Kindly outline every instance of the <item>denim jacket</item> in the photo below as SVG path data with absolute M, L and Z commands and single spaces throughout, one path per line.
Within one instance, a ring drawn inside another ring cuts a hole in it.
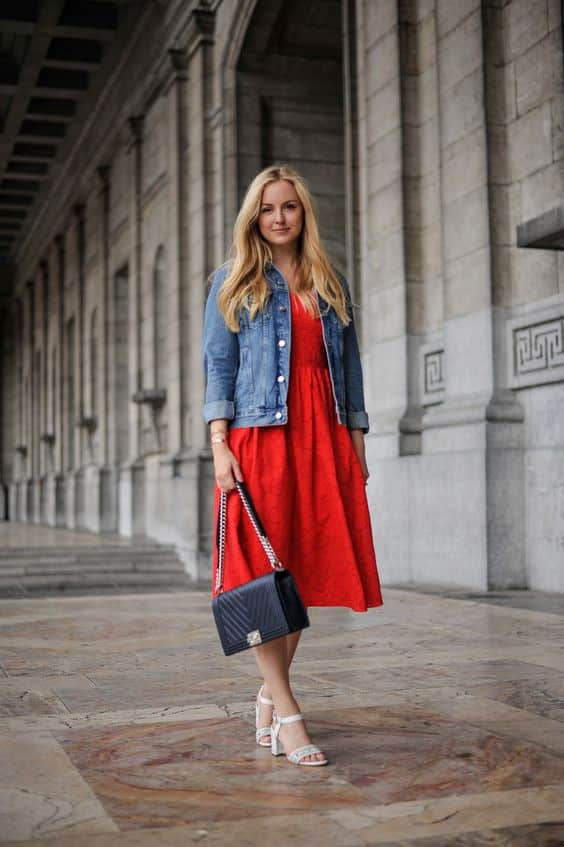
M 290 375 L 291 331 L 291 310 L 289 290 L 283 275 L 273 263 L 266 264 L 265 275 L 272 293 L 264 309 L 251 320 L 247 308 L 239 309 L 240 329 L 238 333 L 230 330 L 217 306 L 217 294 L 230 268 L 227 262 L 215 271 L 205 306 L 202 351 L 206 385 L 203 412 L 206 423 L 214 419 L 227 419 L 231 428 L 285 424 L 288 420 L 287 398 Z M 332 306 L 327 312 L 327 302 L 318 293 L 318 302 L 321 310 L 323 338 L 328 360 L 337 420 L 350 429 L 369 430 L 368 416 L 365 407 L 362 371 L 354 319 L 344 327 Z M 346 293 L 348 314 L 352 316 L 351 294 L 346 279 L 337 271 Z

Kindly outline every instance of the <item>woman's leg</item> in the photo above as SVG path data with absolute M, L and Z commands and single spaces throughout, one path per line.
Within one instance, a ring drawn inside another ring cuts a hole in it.
M 288 646 L 287 637 L 271 641 L 253 648 L 256 660 L 266 684 L 266 689 L 271 695 L 277 715 L 284 717 L 299 712 L 299 707 L 294 697 L 290 686 L 288 658 L 289 654 L 293 655 L 299 639 L 292 640 Z M 293 723 L 282 726 L 280 730 L 280 739 L 285 749 L 288 753 L 300 746 L 311 743 L 304 721 L 298 721 Z M 306 758 L 307 762 L 324 759 L 322 754 L 315 754 Z
M 289 671 L 295 653 L 302 633 L 301 630 L 283 637 L 286 645 L 287 665 Z M 259 726 L 267 726 L 272 723 L 273 707 L 259 702 Z M 261 692 L 263 697 L 267 699 L 272 699 L 272 695 L 267 682 L 263 680 Z

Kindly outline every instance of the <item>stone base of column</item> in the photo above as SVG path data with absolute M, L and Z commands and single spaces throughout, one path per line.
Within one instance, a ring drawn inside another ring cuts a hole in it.
M 100 507 L 99 511 L 100 517 L 99 521 L 100 531 L 104 533 L 117 532 L 118 528 L 118 473 L 115 468 L 103 467 L 99 470 L 99 475 Z
M 130 464 L 122 467 L 119 472 L 119 533 L 128 537 L 145 534 L 145 466 L 143 460 L 138 460 Z
M 76 528 L 76 489 L 77 489 L 75 473 L 72 471 L 68 471 L 65 475 L 64 479 L 65 497 L 65 519 L 64 524 L 67 528 L 72 529 Z
M 525 489 L 523 431 L 523 411 L 513 392 L 499 392 L 491 400 L 489 394 L 476 394 L 471 397 L 451 398 L 439 405 L 427 408 L 422 423 L 420 454 L 399 455 L 401 447 L 400 433 L 391 431 L 391 424 L 383 431 L 378 422 L 366 440 L 367 458 L 371 473 L 367 490 L 373 523 L 374 537 L 380 575 L 384 583 L 420 582 L 485 591 L 496 588 L 521 588 L 527 585 L 525 562 Z
M 10 503 L 9 490 L 8 485 L 0 481 L 0 520 L 5 520 L 9 518 L 10 510 Z
M 15 521 L 19 520 L 19 511 L 18 507 L 19 503 L 18 499 L 19 483 L 15 482 L 11 482 L 8 487 L 9 517 L 10 520 Z
M 49 524 L 49 513 L 48 490 L 48 475 L 44 474 L 39 481 L 39 497 L 40 501 L 39 505 L 40 517 L 40 523 L 45 524 Z
M 66 482 L 64 476 L 49 471 L 42 479 L 42 523 L 55 527 L 66 527 L 65 496 Z
M 33 479 L 27 479 L 25 485 L 25 521 L 29 523 L 34 523 L 35 507 L 35 487 Z

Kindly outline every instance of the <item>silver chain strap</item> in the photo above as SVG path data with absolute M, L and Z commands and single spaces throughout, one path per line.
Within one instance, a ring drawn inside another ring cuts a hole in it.
M 223 590 L 223 583 L 225 552 L 226 527 L 227 517 L 227 498 L 229 492 L 221 491 L 220 495 L 219 510 L 219 538 L 218 561 L 215 584 L 215 593 L 219 592 Z M 242 488 L 236 479 L 235 483 L 245 508 L 261 544 L 268 558 L 271 567 L 275 570 L 284 569 L 283 565 L 276 554 L 267 536 L 262 533 L 256 521 L 255 514 Z

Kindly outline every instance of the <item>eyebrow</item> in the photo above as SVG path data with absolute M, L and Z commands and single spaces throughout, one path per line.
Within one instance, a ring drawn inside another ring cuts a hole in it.
M 293 199 L 292 200 L 284 201 L 283 205 L 287 204 L 288 203 L 297 203 L 298 201 Z M 264 202 L 260 205 L 265 206 L 271 206 L 275 204 L 268 202 Z

